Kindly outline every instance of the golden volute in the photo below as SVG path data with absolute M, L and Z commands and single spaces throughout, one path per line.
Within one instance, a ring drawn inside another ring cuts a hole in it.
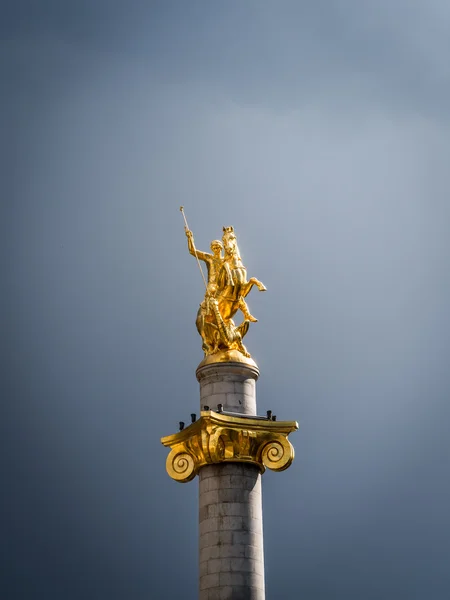
M 210 411 L 202 411 L 200 419 L 178 433 L 162 438 L 162 444 L 171 449 L 166 462 L 167 473 L 176 481 L 187 482 L 194 478 L 203 465 L 229 462 L 251 463 L 257 465 L 262 473 L 267 468 L 276 471 L 282 471 L 288 468 L 294 459 L 294 449 L 287 438 L 289 434 L 299 428 L 296 421 L 274 421 L 259 417 L 243 417 Z

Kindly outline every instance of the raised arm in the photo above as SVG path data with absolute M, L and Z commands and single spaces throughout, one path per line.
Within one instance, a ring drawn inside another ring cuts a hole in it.
M 212 255 L 208 253 L 203 252 L 196 249 L 194 243 L 193 239 L 193 235 L 191 231 L 185 228 L 188 244 L 188 249 L 190 254 L 194 256 L 196 256 L 201 260 L 208 262 L 212 257 Z

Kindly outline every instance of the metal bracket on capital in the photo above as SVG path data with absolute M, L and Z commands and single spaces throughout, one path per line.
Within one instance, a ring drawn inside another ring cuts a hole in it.
M 188 482 L 198 474 L 200 468 L 206 465 L 228 462 L 250 463 L 257 465 L 262 473 L 268 468 L 275 471 L 283 471 L 291 465 L 294 458 L 294 449 L 287 438 L 288 434 L 298 429 L 298 423 L 294 421 L 274 421 L 259 417 L 236 416 L 212 411 L 202 411 L 200 419 L 178 433 L 161 438 L 162 444 L 171 449 L 166 461 L 166 469 L 170 477 L 179 482 Z

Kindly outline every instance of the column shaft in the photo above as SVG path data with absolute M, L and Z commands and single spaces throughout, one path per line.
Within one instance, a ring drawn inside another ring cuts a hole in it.
M 264 600 L 264 574 L 261 481 L 261 476 L 256 465 L 240 463 L 206 465 L 199 471 L 199 522 L 200 600 Z M 245 365 L 223 363 L 202 367 L 196 371 L 200 386 L 201 408 L 207 405 L 212 410 L 217 410 L 217 404 L 222 404 L 225 411 L 237 412 L 256 416 L 256 403 L 255 382 L 258 376 L 258 370 Z

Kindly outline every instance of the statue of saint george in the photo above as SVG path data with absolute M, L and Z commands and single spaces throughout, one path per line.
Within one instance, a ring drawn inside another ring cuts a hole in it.
M 214 360 L 214 355 L 222 355 L 216 358 L 221 361 L 232 360 L 230 351 L 236 351 L 246 358 L 251 358 L 242 341 L 249 328 L 249 324 L 258 320 L 250 314 L 245 298 L 255 284 L 261 292 L 267 289 L 258 279 L 252 277 L 247 282 L 247 271 L 242 262 L 235 233 L 233 227 L 223 227 L 222 241 L 216 240 L 212 241 L 210 247 L 212 253 L 203 252 L 196 249 L 192 232 L 189 230 L 182 206 L 181 208 L 186 224 L 185 230 L 190 254 L 196 257 L 202 274 L 206 289 L 205 296 L 198 310 L 196 322 L 197 329 L 203 340 L 202 347 L 206 357 L 210 357 Z M 233 317 L 239 309 L 243 313 L 244 321 L 236 327 Z M 206 263 L 207 271 L 207 281 L 204 276 L 200 264 L 200 260 Z

